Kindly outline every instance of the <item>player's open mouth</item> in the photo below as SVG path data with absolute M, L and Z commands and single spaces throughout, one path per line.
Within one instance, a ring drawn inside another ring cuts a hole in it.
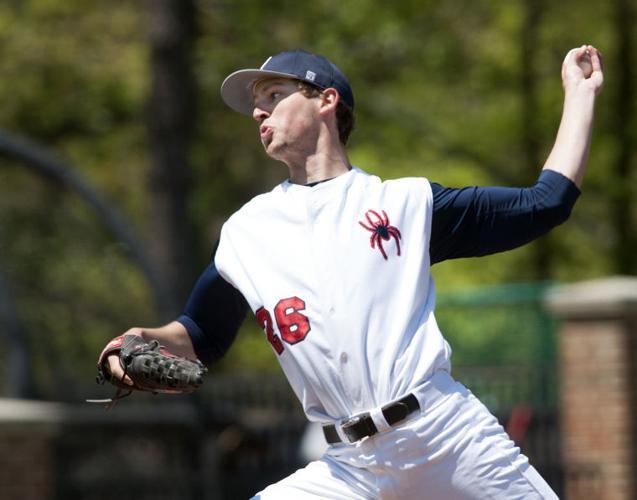
M 267 126 L 263 125 L 260 128 L 260 137 L 263 144 L 267 147 L 271 141 L 272 139 L 273 129 Z

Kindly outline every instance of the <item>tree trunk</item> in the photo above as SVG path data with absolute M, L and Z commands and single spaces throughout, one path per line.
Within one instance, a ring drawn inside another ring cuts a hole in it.
M 525 0 L 525 12 L 521 35 L 521 78 L 522 100 L 522 131 L 523 173 L 520 180 L 520 185 L 528 185 L 534 182 L 542 165 L 539 153 L 540 149 L 541 126 L 538 119 L 537 72 L 537 52 L 538 42 L 537 37 L 542 15 L 543 7 L 541 0 Z M 552 259 L 551 240 L 546 236 L 533 243 L 532 278 L 540 280 L 549 279 L 551 275 Z
M 633 207 L 632 201 L 635 189 L 631 182 L 634 145 L 631 130 L 631 121 L 634 115 L 634 87 L 635 77 L 633 66 L 635 59 L 632 46 L 631 31 L 634 26 L 634 14 L 631 0 L 616 0 L 615 23 L 618 42 L 613 66 L 615 70 L 617 89 L 614 119 L 615 136 L 619 141 L 613 174 L 609 177 L 613 185 L 611 192 L 616 193 L 612 198 L 612 216 L 616 237 L 614 252 L 614 262 L 615 272 L 619 274 L 637 274 L 637 236 L 635 235 Z
M 191 190 L 191 180 L 189 164 L 189 153 L 194 123 L 194 80 L 191 62 L 192 47 L 195 36 L 195 14 L 192 0 L 147 0 L 146 7 L 148 12 L 151 55 L 151 86 L 147 109 L 147 119 L 151 162 L 149 179 L 151 199 L 150 227 L 152 231 L 151 239 L 151 251 L 165 283 L 173 292 L 173 310 L 164 312 L 167 318 L 175 314 L 183 305 L 196 276 L 194 225 L 186 208 Z

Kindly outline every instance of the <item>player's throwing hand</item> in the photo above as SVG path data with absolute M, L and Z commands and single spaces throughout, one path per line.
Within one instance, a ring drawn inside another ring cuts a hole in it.
M 578 89 L 586 89 L 594 91 L 595 95 L 599 94 L 603 86 L 604 77 L 603 74 L 603 65 L 601 53 L 597 49 L 591 45 L 584 45 L 569 51 L 564 60 L 562 68 L 562 79 L 564 88 L 566 92 Z

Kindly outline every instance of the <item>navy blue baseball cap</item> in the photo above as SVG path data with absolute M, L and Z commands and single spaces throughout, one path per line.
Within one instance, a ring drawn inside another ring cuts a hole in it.
M 324 57 L 301 50 L 284 51 L 268 58 L 259 69 L 243 69 L 230 74 L 224 81 L 221 87 L 221 97 L 230 108 L 242 114 L 251 115 L 254 107 L 252 90 L 255 83 L 260 80 L 273 77 L 290 78 L 306 82 L 320 89 L 335 88 L 345 103 L 353 110 L 354 106 L 354 98 L 352 90 L 346 77 L 334 64 Z

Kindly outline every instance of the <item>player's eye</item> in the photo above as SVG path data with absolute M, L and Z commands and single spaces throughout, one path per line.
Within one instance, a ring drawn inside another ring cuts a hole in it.
M 281 93 L 276 91 L 272 91 L 274 92 L 270 92 L 269 95 L 270 99 L 272 102 L 278 99 L 281 95 Z

